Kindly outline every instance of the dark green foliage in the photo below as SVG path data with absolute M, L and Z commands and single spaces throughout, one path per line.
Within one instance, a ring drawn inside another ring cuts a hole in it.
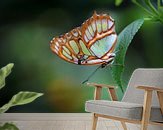
M 12 98 L 7 104 L 3 105 L 0 109 L 0 114 L 5 112 L 11 107 L 19 105 L 23 105 L 29 103 L 33 101 L 37 98 L 43 95 L 42 93 L 30 92 L 22 92 L 24 91 L 20 92 L 12 97 Z M 0 70 L 0 89 L 4 87 L 5 83 L 5 78 L 10 74 L 12 69 L 14 65 L 15 64 L 9 64 L 1 69 Z M 18 130 L 18 129 L 14 124 L 6 123 L 2 126 L 0 126 L 0 130 Z
M 2 126 L 0 126 L 0 130 L 19 130 L 14 124 L 10 123 L 6 123 Z

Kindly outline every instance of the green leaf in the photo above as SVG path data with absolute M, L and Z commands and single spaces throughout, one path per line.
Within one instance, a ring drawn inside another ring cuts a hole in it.
M 119 34 L 116 47 L 115 52 L 117 52 L 117 54 L 114 61 L 115 66 L 114 64 L 111 68 L 111 70 L 113 78 L 119 87 L 121 88 L 122 92 L 124 92 L 124 91 L 121 78 L 122 76 L 122 74 L 124 70 L 124 63 L 126 52 L 133 38 L 144 22 L 144 19 L 139 19 L 135 21 L 130 24 Z
M 10 74 L 12 69 L 14 65 L 15 64 L 11 63 L 6 66 L 0 69 L 0 89 L 4 87 L 5 85 L 5 78 Z
M 118 6 L 124 1 L 122 0 L 115 0 L 115 5 Z
M 0 130 L 19 130 L 14 124 L 10 123 L 6 123 L 2 126 L 0 126 Z
M 6 104 L 0 108 L 0 113 L 2 113 L 6 112 L 9 108 L 14 106 L 21 105 L 29 103 L 33 101 L 37 98 L 43 95 L 42 93 L 30 92 L 19 92 L 18 94 L 14 95 L 10 101 Z

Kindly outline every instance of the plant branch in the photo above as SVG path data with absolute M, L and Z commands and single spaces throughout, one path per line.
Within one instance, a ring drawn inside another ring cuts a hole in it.
M 157 0 L 157 4 L 158 8 L 159 9 L 161 5 L 160 6 L 161 2 L 160 0 Z
M 153 15 L 149 10 L 145 8 L 139 3 L 135 0 L 133 0 L 131 1 L 142 9 L 147 13 L 151 15 Z
M 158 15 L 159 14 L 155 7 L 153 5 L 150 0 L 145 0 L 145 2 L 149 7 L 151 10 L 152 11 L 154 11 L 152 12 Z
M 147 17 L 143 19 L 146 21 L 151 21 L 153 19 L 151 18 Z

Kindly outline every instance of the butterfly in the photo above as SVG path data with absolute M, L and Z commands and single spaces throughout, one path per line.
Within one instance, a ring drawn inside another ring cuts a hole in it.
M 50 45 L 51 50 L 61 58 L 71 63 L 73 63 L 79 65 L 101 65 L 102 68 L 109 64 L 112 64 L 114 60 L 115 55 L 114 51 L 117 39 L 117 35 L 115 31 L 115 23 L 113 19 L 109 15 L 105 14 L 98 14 L 94 12 L 93 16 L 86 20 L 81 26 L 74 29 L 67 33 L 66 34 L 55 37 L 51 40 Z

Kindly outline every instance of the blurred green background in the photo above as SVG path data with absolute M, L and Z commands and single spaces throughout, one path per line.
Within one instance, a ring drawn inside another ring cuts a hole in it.
M 145 14 L 142 10 L 133 4 L 130 0 L 126 0 L 118 7 L 116 7 L 113 0 L 51 0 L 44 2 L 37 0 L 4 0 L 0 2 L 0 67 L 4 66 L 9 63 L 15 63 L 15 66 L 11 75 L 7 79 L 6 87 L 0 91 L 0 105 L 2 105 L 8 101 L 11 97 L 19 91 L 26 90 L 30 91 L 43 92 L 45 96 L 43 96 L 32 103 L 27 105 L 15 107 L 9 110 L 8 112 L 84 112 L 84 104 L 86 100 L 93 99 L 93 88 L 81 84 L 97 66 L 82 66 L 71 64 L 62 60 L 51 52 L 49 45 L 50 40 L 54 37 L 67 32 L 76 27 L 81 25 L 83 21 L 90 17 L 95 10 L 99 13 L 108 13 L 116 20 L 116 31 L 118 33 L 127 25 L 138 18 L 142 18 Z M 125 72 L 123 78 L 125 87 L 133 70 L 139 67 L 163 67 L 163 27 L 161 24 L 152 22 L 145 22 L 145 23 L 134 39 L 128 50 L 125 63 Z M 91 82 L 102 83 L 114 85 L 115 84 L 110 74 L 109 68 L 105 68 L 100 70 L 92 77 Z M 106 90 L 103 90 L 103 98 L 107 99 L 108 95 Z M 123 95 L 118 89 L 117 92 L 120 100 Z

